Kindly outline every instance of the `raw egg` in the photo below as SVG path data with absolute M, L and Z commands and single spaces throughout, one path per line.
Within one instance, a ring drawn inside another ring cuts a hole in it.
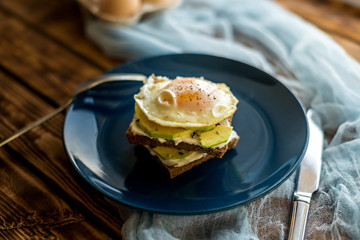
M 121 18 L 127 18 L 132 16 L 138 12 L 141 8 L 142 4 L 141 0 L 100 0 L 99 3 L 99 11 L 103 14 L 112 15 L 110 16 Z

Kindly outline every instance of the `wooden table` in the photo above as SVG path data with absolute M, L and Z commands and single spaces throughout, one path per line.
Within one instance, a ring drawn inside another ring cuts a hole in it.
M 84 36 L 82 19 L 79 8 L 75 0 L 52 1 L 38 0 L 16 0 L 0 2 L 0 138 L 4 138 L 20 128 L 45 115 L 64 102 L 78 83 L 122 63 L 127 60 L 109 59 Z M 120 239 L 123 222 L 114 207 L 99 193 L 80 178 L 67 158 L 62 143 L 62 126 L 65 114 L 60 114 L 53 119 L 19 138 L 0 149 L 0 239 L 56 238 L 63 239 Z M 277 0 L 281 5 L 313 23 L 326 32 L 345 48 L 347 52 L 359 61 L 360 57 L 360 11 L 347 5 L 333 1 L 299 0 Z

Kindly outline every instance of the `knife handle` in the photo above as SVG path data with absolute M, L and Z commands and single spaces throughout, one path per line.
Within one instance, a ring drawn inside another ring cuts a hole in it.
M 303 201 L 298 199 L 294 199 L 293 203 L 293 207 L 289 235 L 288 239 L 291 240 L 296 240 L 298 239 L 303 240 L 305 236 L 305 230 L 310 203 L 310 199 L 309 197 L 308 201 Z

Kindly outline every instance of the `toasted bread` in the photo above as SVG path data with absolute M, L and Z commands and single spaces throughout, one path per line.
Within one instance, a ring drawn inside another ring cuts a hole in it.
M 173 140 L 168 139 L 163 142 L 156 138 L 152 138 L 148 136 L 144 135 L 137 134 L 133 132 L 131 127 L 129 127 L 126 133 L 127 138 L 129 142 L 129 143 L 139 145 L 162 146 L 169 147 L 191 151 L 197 151 L 206 153 L 212 157 L 216 157 L 221 158 L 225 153 L 228 149 L 229 144 L 225 145 L 221 145 L 221 147 L 213 146 L 215 147 L 208 148 L 204 148 L 200 145 L 190 144 L 185 142 L 181 142 L 177 143 Z M 239 138 L 237 135 L 236 140 L 235 144 Z
M 214 156 L 213 155 L 205 154 L 203 157 L 183 166 L 179 167 L 169 166 L 163 163 L 157 156 L 153 156 L 153 157 L 158 163 L 162 168 L 164 170 L 165 170 L 169 177 L 172 178 L 176 177 L 181 174 L 192 169 L 192 168 L 209 160 L 210 159 L 214 158 Z M 236 145 L 239 138 L 234 138 L 225 146 L 226 150 L 230 150 L 234 148 Z

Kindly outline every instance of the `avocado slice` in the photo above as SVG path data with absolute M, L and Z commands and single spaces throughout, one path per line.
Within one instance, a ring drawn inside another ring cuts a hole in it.
M 176 127 L 165 127 L 158 124 L 149 120 L 146 116 L 137 105 L 136 103 L 135 106 L 135 120 L 137 125 L 151 137 L 170 139 L 173 139 L 184 136 L 189 135 L 193 132 L 191 131 L 193 130 Z
M 153 150 L 165 159 L 169 160 L 170 159 L 182 159 L 188 156 L 192 153 L 191 151 L 181 150 L 174 148 L 158 146 L 152 149 Z
M 202 127 L 195 128 L 197 127 L 191 128 L 186 128 L 188 129 L 198 131 L 196 130 L 204 132 L 207 131 L 209 131 L 215 128 L 216 125 L 215 124 L 213 125 Z
M 209 148 L 225 142 L 228 140 L 231 134 L 233 127 L 229 126 L 218 125 L 213 129 L 210 131 L 200 133 L 200 144 L 205 148 Z

